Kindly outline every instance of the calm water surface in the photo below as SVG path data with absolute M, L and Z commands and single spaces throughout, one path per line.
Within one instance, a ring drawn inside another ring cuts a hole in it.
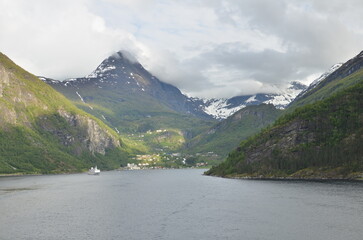
M 234 180 L 202 176 L 202 170 L 186 170 L 164 170 L 104 172 L 99 176 L 90 176 L 85 174 L 46 176 L 0 177 L 0 239 L 117 239 L 164 239 L 168 240 L 215 239 L 276 239 L 353 240 L 363 240 L 363 183 L 345 182 L 306 182 Z

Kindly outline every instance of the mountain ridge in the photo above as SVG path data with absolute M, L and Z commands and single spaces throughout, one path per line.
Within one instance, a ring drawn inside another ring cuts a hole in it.
M 136 59 L 130 60 L 127 58 L 133 58 L 131 55 L 119 50 L 118 52 L 105 59 L 101 63 L 92 73 L 80 78 L 72 78 L 61 81 L 39 76 L 39 78 L 62 92 L 61 87 L 56 85 L 73 86 L 76 88 L 81 83 L 85 84 L 86 82 L 93 81 L 96 86 L 102 88 L 102 83 L 106 81 L 114 85 L 120 84 L 120 82 L 127 83 L 125 87 L 135 94 L 141 94 L 146 93 L 155 98 L 161 103 L 180 113 L 189 115 L 208 120 L 216 119 L 218 120 L 225 119 L 240 109 L 250 105 L 258 105 L 262 103 L 268 104 L 271 103 L 277 107 L 283 109 L 302 91 L 308 87 L 297 81 L 292 81 L 286 89 L 280 89 L 276 88 L 279 93 L 271 94 L 262 93 L 251 95 L 242 95 L 224 99 L 204 99 L 196 97 L 189 97 L 184 94 L 176 87 L 160 80 L 147 71 Z
M 227 154 L 237 147 L 239 141 L 243 140 L 256 133 L 262 128 L 266 127 L 281 115 L 281 110 L 277 109 L 271 104 L 262 104 L 258 105 L 251 105 L 239 110 L 224 120 L 219 122 L 201 134 L 192 139 L 188 142 L 186 147 L 188 152 L 198 153 L 199 152 L 212 152 L 221 158 L 225 158 Z
M 273 104 L 277 108 L 281 109 L 285 109 L 295 98 L 300 92 L 305 90 L 307 86 L 297 81 L 291 81 L 287 88 L 283 90 L 276 88 L 278 93 L 260 93 L 252 95 L 244 95 L 236 96 L 229 98 L 224 98 L 218 99 L 214 98 L 210 99 L 203 99 L 193 98 L 196 100 L 202 100 L 203 102 L 202 106 L 205 112 L 210 115 L 219 120 L 226 119 L 233 114 L 239 110 L 252 105 L 269 104 Z
M 279 118 L 272 126 L 262 130 L 256 135 L 242 142 L 238 148 L 230 153 L 226 161 L 206 172 L 207 175 L 234 177 L 269 178 L 336 179 L 354 179 L 363 177 L 363 163 L 361 143 L 363 136 L 363 101 L 363 69 L 362 52 L 345 63 L 329 75 L 301 97 L 291 104 L 286 113 Z
M 138 62 L 134 62 L 125 57 L 125 53 L 119 51 L 102 61 L 100 65 L 90 74 L 81 78 L 73 78 L 62 81 L 41 77 L 41 79 L 52 85 L 62 85 L 66 87 L 74 86 L 77 90 L 81 84 L 87 83 L 92 83 L 97 87 L 101 88 L 104 87 L 104 82 L 116 87 L 122 83 L 122 87 L 135 94 L 147 94 L 173 110 L 185 114 L 191 114 L 191 115 L 206 119 L 210 119 L 210 117 L 202 111 L 200 111 L 199 106 L 188 98 L 187 96 L 183 95 L 179 89 L 172 85 L 161 81 L 150 73 Z

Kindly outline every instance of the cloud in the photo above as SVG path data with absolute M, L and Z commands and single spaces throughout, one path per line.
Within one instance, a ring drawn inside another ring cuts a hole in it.
M 2 34 L 0 41 L 1 50 L 19 64 L 35 74 L 42 75 L 59 79 L 82 76 L 89 74 L 106 57 L 121 48 L 135 48 L 136 42 L 133 38 L 132 34 L 121 29 L 116 29 L 108 28 L 104 19 L 90 12 L 87 5 L 89 1 L 72 1 L 62 0 L 48 1 L 44 0 L 28 1 L 10 0 L 12 1 L 2 1 L 0 5 L 2 9 L 8 9 L 0 12 L 0 27 Z
M 240 1 L 226 0 L 178 0 L 172 1 L 150 0 L 56 0 L 52 1 L 40 0 L 29 1 L 23 0 L 0 0 L 0 8 L 8 10 L 0 12 L 0 27 L 2 34 L 0 41 L 0 49 L 19 64 L 35 74 L 61 79 L 87 75 L 106 57 L 119 50 L 126 50 L 132 53 L 145 67 L 162 80 L 177 86 L 184 92 L 190 95 L 206 97 L 231 97 L 235 95 L 274 91 L 275 86 L 283 88 L 289 81 L 296 80 L 310 81 L 335 63 L 345 61 L 360 52 L 363 40 L 363 23 L 361 19 L 363 3 L 357 0 L 346 1 L 343 5 L 339 0 L 302 1 L 294 0 L 244 0 Z

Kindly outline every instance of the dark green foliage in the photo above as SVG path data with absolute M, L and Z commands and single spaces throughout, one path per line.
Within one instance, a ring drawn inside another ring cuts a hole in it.
M 51 143 L 34 132 L 28 129 L 21 127 L 9 127 L 8 130 L 0 132 L 0 160 L 4 168 L 0 168 L 2 173 L 17 173 L 21 172 L 26 173 L 40 173 L 63 172 L 61 171 L 70 172 L 80 171 L 81 166 L 78 159 L 66 154 L 58 149 Z
M 230 154 L 226 162 L 210 170 L 207 174 L 223 176 L 230 175 L 274 177 L 312 177 L 347 178 L 351 173 L 363 171 L 363 82 L 361 81 L 353 86 L 336 93 L 322 101 L 318 101 L 300 108 L 279 118 L 272 127 L 264 130 L 258 134 L 241 143 L 240 147 Z M 255 158 L 256 154 L 260 157 Z
M 205 132 L 192 139 L 187 145 L 188 149 L 187 150 L 192 153 L 202 152 L 213 152 L 218 154 L 222 158 L 226 157 L 228 153 L 237 147 L 239 142 L 258 132 L 260 129 L 265 127 L 270 124 L 282 114 L 282 110 L 277 109 L 271 104 L 262 104 L 258 106 L 249 106 L 237 112 L 225 120 L 217 124 L 216 124 Z
M 80 154 L 75 154 L 75 149 L 77 145 L 68 146 L 68 147 L 62 145 L 57 142 L 59 139 L 53 135 L 45 131 L 34 131 L 30 129 L 22 127 L 8 127 L 8 130 L 0 132 L 0 165 L 1 173 L 29 173 L 36 174 L 70 172 L 76 172 L 85 171 L 90 166 L 97 165 L 102 169 L 115 169 L 126 163 L 127 157 L 126 153 L 117 148 L 108 150 L 105 155 L 97 154 L 92 154 L 85 151 Z

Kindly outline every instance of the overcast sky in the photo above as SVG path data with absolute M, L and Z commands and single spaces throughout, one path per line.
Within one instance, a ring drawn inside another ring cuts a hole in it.
M 16 63 L 35 74 L 62 80 L 66 78 L 85 76 L 93 71 L 104 58 L 119 50 L 126 50 L 132 53 L 146 68 L 163 81 L 175 85 L 188 95 L 203 97 L 225 97 L 271 91 L 277 87 L 282 88 L 289 82 L 295 79 L 309 83 L 337 62 L 343 62 L 356 55 L 363 49 L 363 1 L 358 0 L 196 0 L 13 0 L 0 0 L 0 51 L 12 58 Z

